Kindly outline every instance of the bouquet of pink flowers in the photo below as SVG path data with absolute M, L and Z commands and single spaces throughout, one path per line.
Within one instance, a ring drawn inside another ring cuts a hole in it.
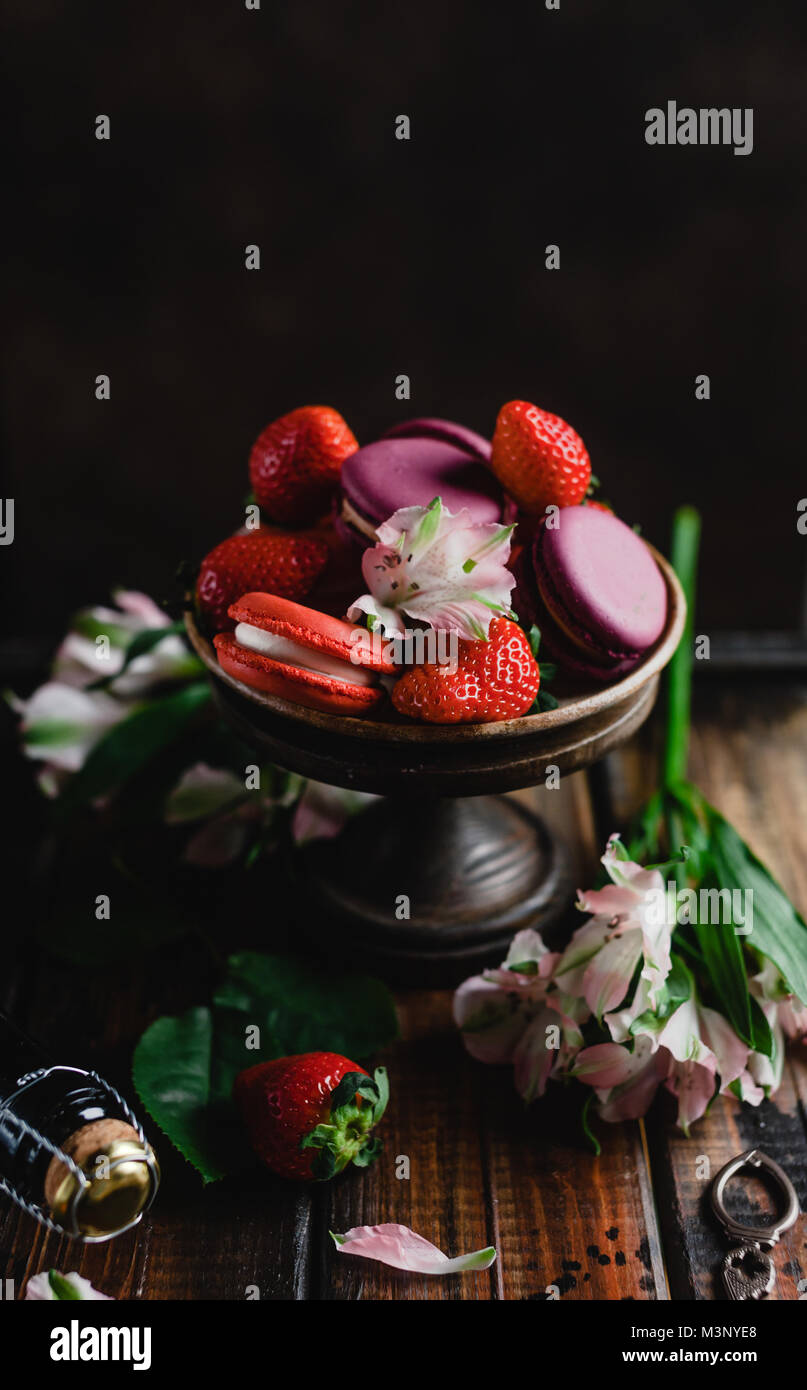
M 636 818 L 626 844 L 612 834 L 602 860 L 609 882 L 579 895 L 577 907 L 588 916 L 562 952 L 549 952 L 537 930 L 518 933 L 502 966 L 465 981 L 455 993 L 454 1014 L 469 1053 L 484 1062 L 514 1065 L 516 1090 L 528 1101 L 543 1095 L 550 1077 L 578 1081 L 585 1089 L 584 1128 L 599 1151 L 587 1121 L 592 1104 L 602 1120 L 611 1122 L 643 1116 L 662 1085 L 678 1099 L 678 1122 L 685 1132 L 706 1110 L 715 1095 L 728 1093 L 755 1106 L 778 1088 L 782 1074 L 785 1038 L 807 1038 L 807 924 L 737 832 L 685 777 L 688 746 L 693 637 L 692 610 L 699 524 L 696 513 L 684 508 L 676 517 L 672 558 L 688 597 L 690 619 L 670 668 L 666 743 L 661 786 Z

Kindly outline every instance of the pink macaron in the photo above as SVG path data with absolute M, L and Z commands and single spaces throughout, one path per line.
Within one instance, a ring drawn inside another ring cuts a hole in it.
M 385 698 L 379 677 L 396 669 L 382 642 L 375 640 L 365 628 L 267 593 L 246 593 L 227 610 L 236 625 L 234 633 L 220 633 L 213 639 L 222 670 L 252 688 L 316 710 L 360 716 L 370 711 Z
M 608 511 L 582 505 L 559 509 L 554 526 L 543 524 L 516 564 L 517 587 L 512 600 L 522 622 L 539 626 L 542 636 L 541 652 L 555 660 L 567 674 L 589 681 L 609 682 L 631 671 L 662 634 L 667 617 L 667 585 L 647 546 L 632 529 Z
M 411 437 L 431 438 L 454 445 L 468 454 L 479 459 L 486 464 L 490 463 L 493 442 L 460 423 L 435 417 L 417 417 L 399 423 L 386 430 L 382 438 Z

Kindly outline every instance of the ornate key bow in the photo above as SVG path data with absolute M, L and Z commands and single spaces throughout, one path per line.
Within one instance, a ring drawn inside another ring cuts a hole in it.
M 723 1282 L 729 1299 L 739 1301 L 764 1298 L 772 1291 L 775 1280 L 774 1265 L 768 1253 L 786 1230 L 794 1224 L 799 1214 L 798 1198 L 791 1182 L 780 1166 L 759 1149 L 750 1149 L 728 1162 L 715 1177 L 711 1190 L 711 1206 L 727 1237 L 736 1243 L 724 1258 L 722 1265 Z M 725 1188 L 730 1179 L 744 1167 L 767 1170 L 776 1181 L 785 1200 L 785 1212 L 768 1226 L 754 1227 L 743 1225 L 729 1214 L 724 1203 Z

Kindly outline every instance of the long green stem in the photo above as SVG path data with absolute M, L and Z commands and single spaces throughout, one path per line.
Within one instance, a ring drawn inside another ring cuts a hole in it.
M 665 786 L 672 786 L 686 778 L 689 740 L 694 626 L 694 598 L 701 522 L 698 512 L 689 505 L 676 510 L 673 522 L 671 560 L 682 586 L 687 604 L 687 614 L 683 634 L 669 667 L 667 721 L 663 763 L 663 778 Z

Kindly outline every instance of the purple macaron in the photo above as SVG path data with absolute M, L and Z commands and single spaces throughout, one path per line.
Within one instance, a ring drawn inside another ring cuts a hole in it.
M 375 541 L 375 529 L 402 506 L 428 506 L 437 495 L 453 514 L 466 507 L 475 522 L 495 522 L 501 519 L 504 500 L 496 479 L 482 461 L 487 442 L 461 426 L 442 421 L 411 421 L 381 439 L 362 448 L 345 460 L 341 473 L 341 511 L 338 530 L 365 545 Z M 433 427 L 433 432 L 415 433 L 416 429 Z
M 458 423 L 434 417 L 418 417 L 395 425 L 386 431 L 382 438 L 404 437 L 426 437 L 453 444 L 462 450 L 486 463 L 490 462 L 492 451 L 492 442 L 470 429 Z
M 667 593 L 664 579 L 647 546 L 632 529 L 612 514 L 586 505 L 559 509 L 556 527 L 541 525 L 531 547 L 523 552 L 516 567 L 518 584 L 512 600 L 522 622 L 535 622 L 542 632 L 542 651 L 556 661 L 566 673 L 589 681 L 608 682 L 628 673 L 661 636 L 667 616 Z

